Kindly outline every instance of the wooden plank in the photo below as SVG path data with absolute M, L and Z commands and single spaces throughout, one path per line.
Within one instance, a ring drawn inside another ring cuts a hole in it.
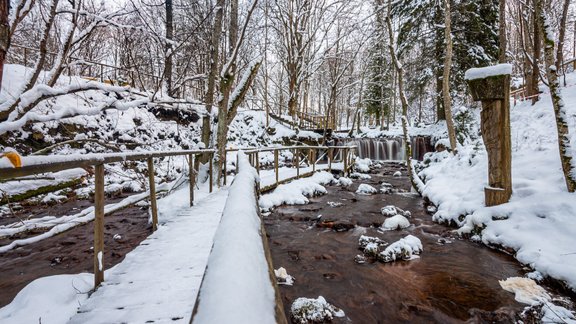
M 94 290 L 104 281 L 104 164 L 95 165 L 95 208 L 94 231 L 94 243 L 93 247 L 94 255 Z
M 153 158 L 147 158 L 148 170 L 149 187 L 150 193 L 150 200 L 152 216 L 152 223 L 153 231 L 157 231 L 158 219 L 158 215 L 156 195 L 155 184 L 154 169 Z

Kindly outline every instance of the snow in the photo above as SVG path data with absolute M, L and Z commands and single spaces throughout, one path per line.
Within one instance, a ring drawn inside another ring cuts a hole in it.
M 455 157 L 445 152 L 428 154 L 429 166 L 418 173 L 425 181 L 423 195 L 438 207 L 433 216 L 434 221 L 451 223 L 460 227 L 459 233 L 470 235 L 486 244 L 506 247 L 514 250 L 516 259 L 545 276 L 565 281 L 571 289 L 576 290 L 576 236 L 573 231 L 576 212 L 576 194 L 567 192 L 559 158 L 555 120 L 549 93 L 543 93 L 539 102 L 532 106 L 530 102 L 522 102 L 511 109 L 512 159 L 512 178 L 513 192 L 510 202 L 498 206 L 484 207 L 484 189 L 487 185 L 487 154 L 481 139 L 468 145 L 462 146 Z M 576 115 L 576 74 L 567 74 L 568 87 L 562 88 L 567 113 L 571 116 Z M 576 118 L 569 118 L 571 130 L 576 129 Z M 569 136 L 572 143 L 576 142 L 576 132 L 571 132 Z M 576 157 L 573 144 L 569 155 Z
M 291 182 L 287 184 L 279 185 L 273 192 L 262 196 L 259 201 L 260 208 L 264 211 L 268 211 L 274 207 L 286 204 L 290 205 L 303 204 L 307 204 L 309 201 L 307 197 L 328 193 L 323 184 L 327 184 L 336 181 L 330 172 L 321 171 L 308 178 L 300 179 Z
M 294 282 L 294 277 L 288 274 L 285 268 L 281 267 L 279 269 L 275 269 L 274 272 L 277 279 L 277 284 L 283 285 L 292 286 Z
M 471 80 L 482 79 L 494 76 L 503 75 L 510 75 L 512 72 L 512 64 L 497 64 L 499 65 L 485 67 L 481 68 L 472 68 L 466 71 L 464 76 L 465 80 Z
M 396 259 L 407 260 L 411 260 L 417 258 L 419 254 L 423 251 L 423 247 L 421 241 L 416 237 L 412 235 L 409 235 L 389 245 L 384 251 L 380 253 L 379 258 L 381 260 L 384 262 L 390 262 L 398 260 Z
M 372 162 L 370 158 L 360 159 L 362 158 L 357 157 L 355 161 L 354 167 L 357 171 L 366 173 L 370 171 L 370 167 L 372 164 Z
M 410 224 L 409 220 L 405 217 L 401 215 L 395 215 L 385 220 L 382 226 L 382 229 L 387 230 L 391 230 L 402 229 L 406 228 L 410 226 Z
M 83 177 L 88 174 L 84 169 L 76 168 L 57 172 L 49 173 L 42 175 L 43 179 L 35 179 L 32 177 L 26 178 L 26 180 L 18 180 L 14 181 L 0 182 L 0 197 L 3 195 L 12 196 L 42 187 L 53 186 Z M 0 162 L 0 168 L 7 166 L 2 162 Z
M 392 205 L 387 205 L 389 206 L 382 207 L 381 210 L 382 215 L 387 216 L 385 217 L 390 217 L 394 216 L 398 214 L 397 208 L 396 207 Z
M 356 191 L 357 194 L 369 195 L 373 194 L 378 193 L 378 190 L 372 186 L 367 184 L 360 184 L 357 190 Z
M 192 323 L 275 323 L 275 293 L 270 278 L 262 240 L 261 223 L 257 208 L 255 190 L 248 189 L 254 187 L 258 178 L 256 171 L 249 163 L 245 155 L 240 152 L 239 161 L 239 172 L 230 188 L 229 198 L 226 203 L 221 223 L 215 235 L 214 242 L 207 269 L 199 296 L 198 310 Z
M 319 296 L 317 299 L 300 297 L 294 301 L 291 306 L 291 315 L 294 322 L 301 324 L 330 322 L 335 317 L 345 317 L 344 311 L 343 311 L 328 303 L 323 296 Z
M 33 281 L 20 291 L 11 303 L 0 309 L 0 322 L 4 324 L 41 323 L 65 323 L 76 313 L 78 306 L 86 301 L 89 293 L 93 286 L 93 274 L 82 273 L 71 275 L 58 275 L 40 278 Z
M 346 187 L 347 187 L 353 184 L 353 181 L 350 179 L 346 177 L 340 177 L 338 180 L 338 182 L 341 186 Z

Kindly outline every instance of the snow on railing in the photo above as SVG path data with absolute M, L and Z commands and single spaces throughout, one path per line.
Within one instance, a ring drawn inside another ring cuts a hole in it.
M 200 290 L 192 320 L 192 323 L 265 323 L 286 322 L 281 307 L 277 308 L 275 286 L 271 276 L 271 265 L 266 255 L 264 244 L 265 237 L 257 203 L 257 194 L 256 185 L 259 180 L 257 172 L 250 164 L 245 154 L 241 150 L 238 154 L 238 172 L 229 190 L 229 194 L 220 224 L 214 238 L 214 243 Z

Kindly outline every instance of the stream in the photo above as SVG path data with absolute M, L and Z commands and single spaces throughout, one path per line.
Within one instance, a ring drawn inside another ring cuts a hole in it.
M 525 272 L 520 264 L 511 256 L 459 237 L 451 228 L 432 222 L 424 201 L 419 195 L 409 192 L 410 185 L 404 169 L 401 177 L 392 177 L 393 173 L 402 168 L 398 163 L 385 163 L 382 168 L 375 169 L 368 180 L 355 179 L 353 185 L 347 188 L 335 185 L 327 186 L 328 194 L 311 198 L 308 205 L 280 206 L 264 219 L 275 269 L 283 266 L 296 280 L 293 286 L 280 285 L 280 290 L 286 313 L 289 317 L 291 303 L 298 297 L 316 298 L 321 295 L 330 303 L 342 309 L 347 315 L 343 318 L 334 318 L 333 323 L 412 323 L 513 322 L 525 306 L 515 301 L 513 294 L 502 289 L 497 281 L 510 277 L 523 276 Z M 419 259 L 384 263 L 373 260 L 360 264 L 355 262 L 355 256 L 363 253 L 359 249 L 358 240 L 361 235 L 374 236 L 391 243 L 409 234 L 419 237 L 424 247 Z M 404 230 L 378 231 L 385 218 L 379 210 L 386 205 L 393 205 L 411 212 L 410 227 Z M 379 189 L 382 181 L 392 184 L 396 192 L 391 194 L 360 195 L 354 192 L 362 182 Z M 332 207 L 328 202 L 343 203 L 338 207 Z

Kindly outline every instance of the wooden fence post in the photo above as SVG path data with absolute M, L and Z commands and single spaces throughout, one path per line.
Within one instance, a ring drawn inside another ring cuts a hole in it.
M 275 174 L 276 186 L 278 186 L 279 180 L 279 151 L 278 149 L 274 149 L 274 162 Z
M 313 149 L 311 150 L 312 164 L 312 169 L 313 167 L 312 171 L 315 172 L 316 170 L 316 159 L 317 153 L 316 155 L 317 149 Z
M 102 64 L 100 64 L 100 81 L 103 82 L 104 82 L 104 68 Z
M 104 164 L 95 165 L 95 208 L 94 231 L 94 244 L 93 248 L 94 254 L 94 290 L 104 281 L 104 212 Z
M 210 155 L 209 166 L 209 182 L 210 180 L 209 187 L 209 192 L 212 193 L 213 189 L 213 160 L 214 154 L 213 151 Z
M 189 194 L 190 202 L 190 206 L 191 208 L 194 204 L 194 194 L 195 178 L 194 159 L 194 155 L 190 154 L 189 157 L 188 161 L 189 165 L 189 180 L 190 196 Z
M 328 162 L 329 166 L 328 167 L 330 173 L 332 170 L 332 166 L 333 152 L 333 148 L 329 147 L 328 150 Z
M 152 223 L 153 231 L 157 231 L 158 219 L 158 214 L 156 196 L 155 184 L 154 173 L 154 169 L 153 158 L 151 157 L 147 159 L 148 167 L 149 188 L 150 192 L 150 199 L 152 215 Z
M 24 66 L 27 66 L 28 60 L 27 49 L 28 48 L 24 47 Z
M 259 157 L 259 153 L 257 150 L 255 153 L 255 166 L 258 174 L 260 174 L 260 170 Z
M 495 67 L 467 70 L 466 76 L 473 99 L 482 102 L 481 121 L 482 136 L 486 147 L 488 156 L 489 186 L 485 188 L 485 200 L 486 206 L 493 206 L 508 202 L 512 193 L 511 168 L 511 158 L 510 113 L 509 101 L 510 95 L 510 80 L 511 66 L 503 64 Z
M 344 164 L 344 173 L 343 171 L 344 176 L 346 176 L 348 168 L 348 150 L 346 147 L 344 150 L 343 160 Z
M 227 183 L 227 153 L 225 149 L 224 152 L 222 159 L 223 159 L 223 183 L 226 187 Z
M 294 153 L 295 151 L 294 158 L 296 166 L 296 178 L 299 179 L 299 174 L 300 176 L 299 169 L 299 163 L 300 165 L 299 156 L 299 150 L 295 148 Z

